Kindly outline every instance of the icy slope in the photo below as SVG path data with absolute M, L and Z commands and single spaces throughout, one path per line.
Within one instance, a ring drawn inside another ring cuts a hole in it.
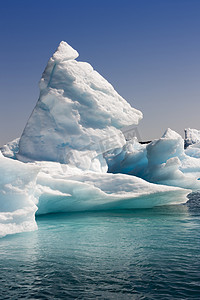
M 74 60 L 78 57 L 78 53 L 65 42 L 61 42 L 57 50 L 49 61 L 40 82 L 40 96 L 36 106 L 25 128 L 19 143 L 19 151 L 18 158 L 22 160 L 40 160 L 53 161 L 75 165 L 80 168 L 94 170 L 98 172 L 107 172 L 106 164 L 101 154 L 106 151 L 117 147 L 121 147 L 126 143 L 123 135 L 119 129 L 127 125 L 138 124 L 143 114 L 129 105 L 100 74 L 95 71 L 90 64 Z

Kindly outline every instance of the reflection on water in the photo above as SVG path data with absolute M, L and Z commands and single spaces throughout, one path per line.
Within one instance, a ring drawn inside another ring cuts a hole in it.
M 200 219 L 199 194 L 193 194 L 187 205 L 169 206 L 143 210 L 110 211 L 61 214 L 41 216 L 37 218 L 39 231 L 9 236 L 0 240 L 0 299 L 7 299 L 199 299 L 200 291 L 200 245 L 199 241 Z

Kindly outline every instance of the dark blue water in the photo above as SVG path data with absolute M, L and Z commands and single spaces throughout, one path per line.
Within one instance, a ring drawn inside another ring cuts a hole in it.
M 39 231 L 8 236 L 0 240 L 0 299 L 119 299 L 200 299 L 200 194 L 194 194 L 187 205 L 163 207 L 145 210 L 79 213 L 41 216 L 37 218 Z

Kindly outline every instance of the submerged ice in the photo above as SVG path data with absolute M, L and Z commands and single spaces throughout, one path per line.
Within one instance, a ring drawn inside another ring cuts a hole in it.
M 183 139 L 176 133 L 168 129 L 161 139 L 156 140 L 148 145 L 140 145 L 136 138 L 127 141 L 123 133 L 124 126 L 137 125 L 142 118 L 142 113 L 128 104 L 101 75 L 94 70 L 90 64 L 76 60 L 80 54 L 65 42 L 61 42 L 57 50 L 50 59 L 40 81 L 40 94 L 39 99 L 26 125 L 21 137 L 2 147 L 0 157 L 0 168 L 1 172 L 0 183 L 0 236 L 12 233 L 37 229 L 35 214 L 88 210 L 146 208 L 155 206 L 186 202 L 188 193 L 193 189 L 198 189 L 200 181 L 196 180 L 200 177 L 200 160 L 185 152 Z

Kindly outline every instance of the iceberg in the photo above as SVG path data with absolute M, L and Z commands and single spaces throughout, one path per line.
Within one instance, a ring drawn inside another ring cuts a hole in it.
M 19 141 L 19 152 L 17 155 L 18 159 L 25 161 L 35 160 L 42 161 L 53 161 L 75 165 L 79 168 L 100 171 L 105 173 L 107 170 L 105 161 L 101 153 L 117 147 L 122 147 L 125 143 L 125 139 L 120 129 L 125 126 L 136 124 L 142 119 L 142 113 L 131 107 L 99 73 L 94 70 L 90 64 L 74 60 L 78 57 L 78 52 L 73 49 L 66 42 L 61 42 L 57 50 L 49 61 L 40 82 L 40 96 L 38 101 Z
M 140 145 L 136 139 L 127 141 L 123 132 L 124 127 L 138 124 L 142 117 L 142 113 L 128 104 L 102 76 L 94 70 L 89 63 L 77 61 L 79 53 L 65 42 L 61 42 L 57 50 L 49 60 L 40 82 L 40 94 L 39 99 L 25 127 L 21 137 L 0 148 L 0 237 L 7 234 L 38 229 L 34 215 L 60 212 L 115 209 L 149 208 L 161 205 L 185 203 L 192 188 L 199 183 L 195 177 L 184 173 L 198 171 L 199 166 L 197 158 L 191 158 L 184 153 L 182 138 L 172 130 L 168 129 L 162 138 L 155 141 L 148 145 Z
M 40 167 L 40 172 L 37 178 L 37 185 L 36 192 L 38 200 L 38 209 L 37 214 L 43 214 L 55 212 L 83 211 L 92 210 L 119 209 L 148 208 L 161 205 L 183 203 L 187 201 L 187 195 L 190 191 L 176 187 L 171 187 L 150 183 L 140 178 L 123 174 L 100 173 L 88 171 L 87 172 L 65 165 L 60 164 L 53 162 L 36 162 L 37 166 Z
M 189 129 L 185 129 L 185 146 L 186 148 L 185 153 L 189 156 L 196 158 L 200 158 L 200 130 L 194 129 L 187 128 Z
M 6 157 L 16 159 L 16 154 L 18 153 L 19 149 L 19 142 L 20 138 L 17 138 L 15 139 L 2 147 L 0 147 L 0 150 L 2 154 Z
M 200 189 L 200 181 L 198 180 L 200 177 L 200 159 L 188 156 L 186 151 L 184 149 L 184 140 L 179 134 L 169 128 L 168 128 L 161 138 L 157 139 L 146 145 L 138 142 L 136 138 L 127 142 L 123 147 L 116 150 L 108 151 L 104 156 L 108 164 L 108 172 L 115 173 L 121 172 L 122 173 L 137 176 L 149 182 L 171 186 L 175 186 L 192 189 L 193 191 Z
M 197 180 L 195 171 L 200 171 L 200 160 L 195 160 L 186 155 L 184 149 L 184 141 L 182 137 L 177 133 L 171 129 L 167 129 L 163 136 L 159 139 L 154 141 L 147 146 L 147 151 L 148 165 L 146 177 L 148 180 L 152 182 L 170 185 L 193 189 L 194 190 L 200 189 L 200 181 Z
M 191 145 L 195 144 L 199 144 L 200 142 L 200 130 L 187 128 L 186 130 L 185 128 L 185 148 L 186 148 Z

